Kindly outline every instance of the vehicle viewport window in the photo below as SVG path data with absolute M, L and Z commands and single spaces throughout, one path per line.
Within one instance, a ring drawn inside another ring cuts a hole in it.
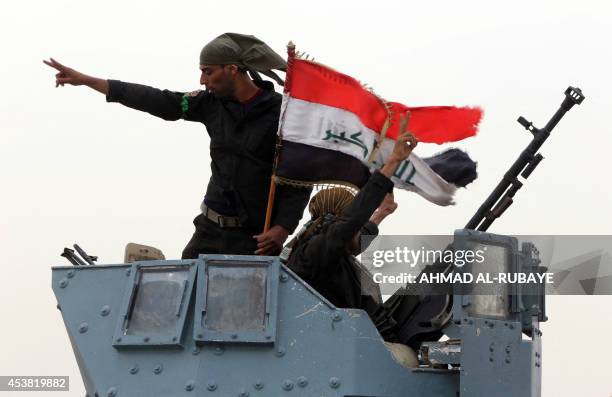
M 280 270 L 281 264 L 277 257 L 206 254 L 199 257 L 200 262 L 197 275 L 196 296 L 193 329 L 193 336 L 197 343 L 227 343 L 274 344 L 276 339 L 276 331 Z
M 207 329 L 217 331 L 263 331 L 266 326 L 266 269 L 261 267 L 246 267 L 208 266 L 208 287 L 206 293 L 206 308 L 205 325 Z
M 508 284 L 494 282 L 490 284 L 475 284 L 472 290 L 471 297 L 471 305 L 469 309 L 469 314 L 475 316 L 480 316 L 498 318 L 505 318 L 509 316 L 510 305 Z M 485 260 L 481 263 L 474 262 L 469 265 L 472 274 L 476 277 L 480 274 L 488 274 L 494 277 L 501 273 L 506 273 L 511 270 L 510 263 L 510 257 L 511 251 L 505 247 L 494 245 L 489 245 L 475 244 L 472 248 L 473 252 L 483 251 Z
M 163 261 L 155 260 L 151 261 L 134 262 L 126 272 L 129 277 L 124 293 L 122 308 L 115 329 L 113 344 L 116 348 L 150 346 L 182 346 L 185 323 L 193 290 L 195 286 L 196 277 L 198 266 L 198 260 L 181 260 Z
M 176 331 L 178 316 L 180 307 L 189 273 L 189 269 L 183 268 L 178 268 L 171 271 L 152 268 L 141 268 L 132 310 L 126 326 L 125 335 L 173 335 Z

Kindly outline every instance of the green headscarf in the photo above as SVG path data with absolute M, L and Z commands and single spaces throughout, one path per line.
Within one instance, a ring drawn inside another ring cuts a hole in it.
M 280 85 L 284 85 L 283 81 L 272 69 L 286 71 L 287 66 L 286 61 L 265 43 L 254 36 L 235 33 L 224 33 L 205 45 L 200 54 L 200 65 L 220 65 L 235 64 L 246 68 L 251 71 L 259 72 L 273 79 Z

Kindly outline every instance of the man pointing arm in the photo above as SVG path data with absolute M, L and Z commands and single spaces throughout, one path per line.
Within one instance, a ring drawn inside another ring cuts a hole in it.
M 202 213 L 194 219 L 195 232 L 183 252 L 183 258 L 194 258 L 203 253 L 252 254 L 273 255 L 279 253 L 285 239 L 297 227 L 311 190 L 282 186 L 277 190 L 272 226 L 268 232 L 262 234 L 269 186 L 275 150 L 276 139 L 282 96 L 274 91 L 273 84 L 260 78 L 259 72 L 283 84 L 281 80 L 271 69 L 286 70 L 286 62 L 263 42 L 252 36 L 227 32 L 213 40 L 202 49 L 200 56 L 200 84 L 205 86 L 206 90 L 189 93 L 161 90 L 143 85 L 102 79 L 83 74 L 52 59 L 43 62 L 56 69 L 56 86 L 73 85 L 84 85 L 104 94 L 108 102 L 118 102 L 131 108 L 146 112 L 166 120 L 184 119 L 203 123 L 211 139 L 210 148 L 212 175 L 201 207 Z

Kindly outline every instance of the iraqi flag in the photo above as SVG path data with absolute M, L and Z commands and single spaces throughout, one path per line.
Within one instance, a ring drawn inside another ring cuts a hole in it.
M 309 60 L 295 58 L 290 50 L 279 130 L 282 146 L 276 172 L 277 179 L 281 182 L 297 181 L 310 184 L 325 183 L 349 183 L 361 188 L 368 179 L 371 171 L 382 166 L 390 154 L 399 131 L 399 118 L 401 114 L 410 111 L 409 129 L 420 142 L 443 143 L 456 141 L 475 135 L 483 112 L 477 108 L 443 106 L 410 108 L 398 103 L 384 101 L 351 77 Z M 476 178 L 476 163 L 465 153 L 458 149 L 451 149 L 429 158 L 420 158 L 414 153 L 399 166 L 392 179 L 397 187 L 416 192 L 430 201 L 439 205 L 450 205 L 456 188 L 465 186 Z

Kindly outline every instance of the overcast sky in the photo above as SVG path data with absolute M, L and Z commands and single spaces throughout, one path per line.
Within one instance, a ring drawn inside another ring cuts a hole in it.
M 609 180 L 611 133 L 609 122 L 612 89 L 611 8 L 606 1 L 463 1 L 411 2 L 275 1 L 243 2 L 201 1 L 93 2 L 57 0 L 6 2 L 0 16 L 0 66 L 3 94 L 0 98 L 0 243 L 3 265 L 0 280 L 0 375 L 70 375 L 72 391 L 65 395 L 84 396 L 79 374 L 50 285 L 52 265 L 65 264 L 59 253 L 76 241 L 103 263 L 121 263 L 125 244 L 131 241 L 157 246 L 170 258 L 177 258 L 193 231 L 192 219 L 197 213 L 209 176 L 208 136 L 200 123 L 166 122 L 115 104 L 106 104 L 103 96 L 84 87 L 54 88 L 54 72 L 40 61 L 50 56 L 85 73 L 182 91 L 199 89 L 198 54 L 204 43 L 227 31 L 255 34 L 283 55 L 289 39 L 319 61 L 370 84 L 383 98 L 411 105 L 479 105 L 486 111 L 479 135 L 457 144 L 479 162 L 479 179 L 457 195 L 457 206 L 440 208 L 409 192 L 396 193 L 400 209 L 380 228 L 383 234 L 448 234 L 464 225 L 531 137 L 515 121 L 520 114 L 542 127 L 557 109 L 569 84 L 582 88 L 587 100 L 565 116 L 541 151 L 545 158 L 516 198 L 516 203 L 489 231 L 510 234 L 612 234 L 611 214 L 612 188 Z M 610 396 L 612 389 L 610 374 L 612 315 L 611 297 L 557 297 L 548 299 L 549 322 L 543 325 L 543 387 L 545 396 Z M 424 156 L 442 150 L 438 146 L 421 144 L 416 153 Z

